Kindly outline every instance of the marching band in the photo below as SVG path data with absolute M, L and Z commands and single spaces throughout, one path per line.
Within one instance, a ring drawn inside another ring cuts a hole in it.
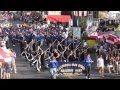
M 84 52 L 80 53 L 76 53 L 80 51 L 82 47 L 81 48 L 81 43 L 77 44 L 79 45 L 76 44 L 76 47 L 72 48 L 71 48 L 73 43 L 68 41 L 69 40 L 65 38 L 61 40 L 60 41 L 56 39 L 57 40 L 55 40 L 51 43 L 52 42 L 48 42 L 48 46 L 46 47 L 49 47 L 45 50 L 44 51 L 43 45 L 39 45 L 38 42 L 35 41 L 35 39 L 32 39 L 32 40 L 29 44 L 25 43 L 27 45 L 24 45 L 23 50 L 21 53 L 21 55 L 25 57 L 27 61 L 31 62 L 30 63 L 30 66 L 34 66 L 32 67 L 36 68 L 37 71 L 41 71 L 42 69 L 44 72 L 45 67 L 46 69 L 47 67 L 46 63 L 48 59 L 49 61 L 53 55 L 55 57 L 57 61 L 63 61 L 67 62 L 74 61 L 80 61 L 80 55 Z M 23 40 L 22 43 L 27 42 Z M 68 43 L 65 43 L 66 42 Z

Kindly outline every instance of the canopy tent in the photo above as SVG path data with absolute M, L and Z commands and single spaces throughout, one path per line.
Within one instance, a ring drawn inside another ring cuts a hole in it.
M 116 15 L 120 14 L 120 11 L 109 11 L 108 14 L 109 16 L 109 20 L 114 20 L 118 19 L 118 16 Z
M 46 21 L 53 22 L 70 22 L 71 20 L 71 16 L 69 15 L 48 15 L 46 19 L 48 20 Z
M 11 57 L 13 54 L 11 51 L 5 48 L 0 48 L 0 62 L 11 62 Z
M 104 11 L 100 11 L 99 14 L 99 18 L 104 20 L 108 20 L 109 17 L 108 12 Z

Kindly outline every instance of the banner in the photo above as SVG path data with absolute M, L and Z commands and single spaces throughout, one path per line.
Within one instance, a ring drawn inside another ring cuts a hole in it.
M 62 74 L 66 75 L 77 74 L 82 74 L 83 70 L 85 70 L 85 67 L 80 63 L 82 62 L 59 62 L 58 71 L 58 75 L 64 75 Z
M 94 47 L 96 44 L 96 40 L 87 40 L 88 46 L 90 47 Z
M 48 11 L 48 15 L 61 15 L 61 11 Z
M 0 27 L 4 28 L 8 28 L 12 26 L 12 23 L 2 23 L 1 25 L 0 23 Z
M 79 38 L 77 39 L 81 39 L 81 28 L 79 27 L 72 27 L 73 32 L 73 36 Z
M 73 16 L 73 22 L 72 20 L 73 27 L 77 27 L 78 26 L 78 22 L 77 24 L 78 21 L 77 18 L 78 20 L 77 16 Z

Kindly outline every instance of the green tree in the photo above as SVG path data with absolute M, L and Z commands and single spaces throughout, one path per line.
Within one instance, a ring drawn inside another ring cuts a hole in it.
M 81 28 L 85 30 L 87 25 L 86 26 L 87 22 L 87 17 L 78 17 L 78 24 Z
M 87 38 L 87 34 L 83 33 L 85 30 L 87 26 L 87 17 L 78 17 L 78 26 L 80 26 L 82 31 L 81 39 L 84 40 L 88 39 Z

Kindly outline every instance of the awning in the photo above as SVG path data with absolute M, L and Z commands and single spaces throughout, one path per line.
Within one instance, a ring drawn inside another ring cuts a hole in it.
M 71 20 L 71 16 L 69 15 L 48 15 L 47 17 L 47 21 L 54 22 L 69 22 Z

